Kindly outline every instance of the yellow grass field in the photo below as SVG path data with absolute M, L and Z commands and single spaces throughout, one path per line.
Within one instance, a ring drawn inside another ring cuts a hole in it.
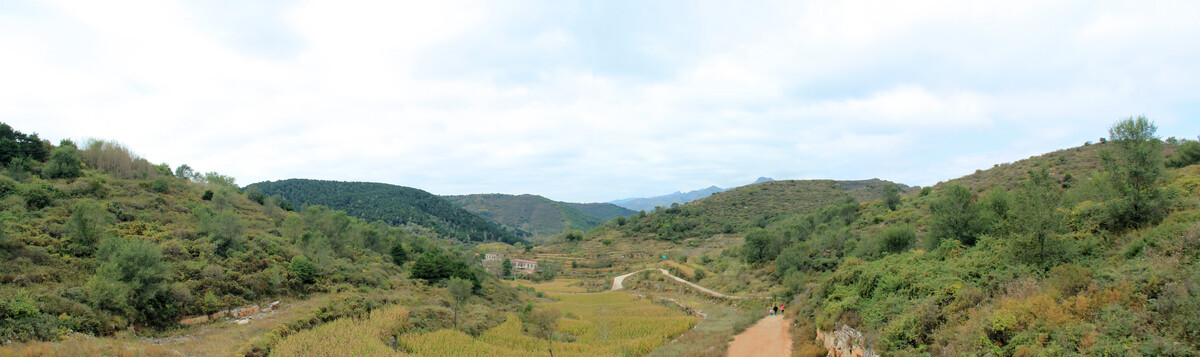
M 343 319 L 294 335 L 278 345 L 271 354 L 278 356 L 549 356 L 550 341 L 533 337 L 523 332 L 519 314 L 510 314 L 506 322 L 485 332 L 477 338 L 455 330 L 446 329 L 430 332 L 399 335 L 397 351 L 387 346 L 387 339 L 407 326 L 407 310 L 400 306 L 374 311 L 368 319 Z M 557 331 L 575 337 L 573 342 L 554 341 L 553 346 L 555 356 L 611 356 L 644 355 L 693 327 L 699 319 L 676 309 L 623 293 L 614 292 L 593 294 L 554 294 L 558 301 L 540 303 L 539 307 L 558 309 L 563 317 L 558 320 Z
M 574 336 L 574 342 L 553 342 L 554 356 L 611 356 L 644 355 L 694 326 L 699 319 L 683 312 L 623 293 L 613 293 L 553 295 L 561 301 L 538 304 L 542 307 L 557 309 L 565 316 L 558 321 L 558 331 Z M 458 331 L 444 330 L 421 334 L 408 334 L 401 336 L 400 343 L 403 348 L 421 356 L 549 356 L 550 341 L 522 334 L 520 317 L 511 314 L 506 322 L 475 339 Z
M 549 293 L 580 293 L 587 292 L 585 287 L 578 285 L 583 281 L 579 279 L 560 278 L 556 280 L 539 283 L 535 283 L 527 280 L 505 281 L 511 285 L 520 286 L 531 287 L 539 291 Z

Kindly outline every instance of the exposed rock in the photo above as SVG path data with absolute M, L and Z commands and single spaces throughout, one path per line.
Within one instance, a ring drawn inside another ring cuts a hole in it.
M 179 322 L 180 325 L 186 326 L 208 322 L 211 318 L 207 315 L 198 315 L 196 316 L 186 317 Z
M 229 310 L 222 310 L 209 315 L 211 321 L 212 320 L 216 320 L 225 318 L 229 316 Z
M 245 325 L 249 323 L 250 323 L 250 319 L 241 319 L 236 321 L 236 323 L 239 325 Z
M 261 310 L 259 305 L 255 304 L 230 310 L 230 315 L 234 318 L 240 319 L 249 316 L 259 313 Z
M 829 332 L 821 331 L 817 331 L 817 338 L 822 341 L 829 357 L 878 357 L 879 355 L 871 348 L 866 345 L 861 333 L 847 325 L 843 325 L 841 329 Z

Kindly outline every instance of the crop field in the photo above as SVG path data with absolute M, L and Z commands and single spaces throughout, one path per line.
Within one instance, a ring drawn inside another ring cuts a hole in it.
M 511 281 L 506 282 L 518 286 L 532 287 L 538 291 L 550 293 L 580 293 L 587 292 L 585 287 L 581 285 L 582 279 L 559 278 L 552 281 L 537 283 L 525 280 Z
M 605 356 L 644 355 L 694 326 L 699 319 L 681 311 L 630 295 L 615 292 L 595 294 L 554 295 L 559 301 L 540 304 L 541 307 L 559 310 L 564 315 L 558 322 L 557 331 L 574 337 L 571 342 L 553 341 L 554 356 Z M 552 341 L 533 337 L 522 332 L 521 318 L 514 314 L 504 323 L 475 338 L 457 331 L 445 330 L 420 334 L 407 334 L 400 337 L 401 349 L 417 355 L 444 356 L 548 356 Z

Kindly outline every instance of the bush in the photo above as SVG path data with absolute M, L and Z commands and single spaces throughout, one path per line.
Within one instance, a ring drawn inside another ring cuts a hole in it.
M 298 278 L 300 282 L 307 284 L 314 283 L 318 275 L 318 271 L 316 265 L 310 261 L 307 257 L 301 255 L 293 257 L 288 269 L 289 273 Z
M 214 194 L 212 190 L 206 190 L 201 197 L 202 200 L 207 201 L 211 201 L 213 198 Z
M 1200 161 L 1200 141 L 1185 140 L 1182 144 L 1177 147 L 1175 155 L 1167 159 L 1165 163 L 1167 167 L 1178 168 L 1195 164 Z
M 914 228 L 908 224 L 903 224 L 899 225 L 893 225 L 886 228 L 882 233 L 880 239 L 880 247 L 883 251 L 891 253 L 898 253 L 907 250 L 916 239 L 916 233 Z
M 81 158 L 74 144 L 64 140 L 63 145 L 58 148 L 54 149 L 50 156 L 50 160 L 43 168 L 43 177 L 51 179 L 73 179 L 81 175 Z
M 165 194 L 169 193 L 169 184 L 166 178 L 160 177 L 154 180 L 152 184 L 152 190 L 158 193 Z

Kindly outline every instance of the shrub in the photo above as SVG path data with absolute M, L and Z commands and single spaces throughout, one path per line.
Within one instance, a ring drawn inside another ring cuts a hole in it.
M 916 239 L 916 233 L 914 228 L 908 224 L 902 224 L 900 225 L 893 225 L 888 227 L 881 233 L 880 242 L 880 247 L 884 252 L 895 253 L 901 252 L 909 248 Z
M 166 178 L 160 177 L 154 180 L 152 184 L 152 190 L 158 193 L 165 194 L 169 193 L 169 184 Z

